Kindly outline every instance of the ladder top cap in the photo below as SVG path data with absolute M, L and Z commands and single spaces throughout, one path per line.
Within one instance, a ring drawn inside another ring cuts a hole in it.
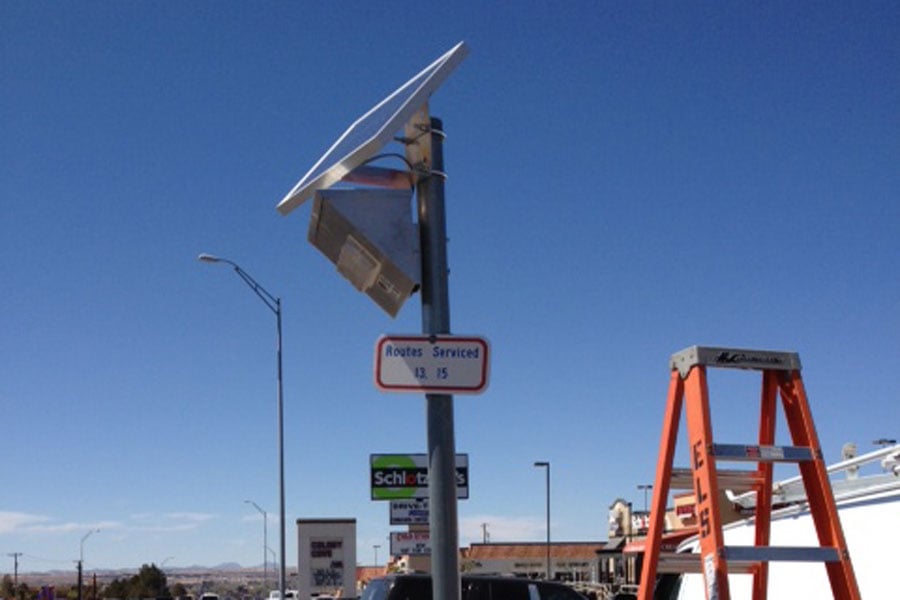
M 722 368 L 735 368 L 740 369 L 798 371 L 802 368 L 798 353 L 792 352 L 697 346 L 692 346 L 672 355 L 670 363 L 671 370 L 678 370 L 682 377 L 686 377 L 693 366 L 699 365 Z

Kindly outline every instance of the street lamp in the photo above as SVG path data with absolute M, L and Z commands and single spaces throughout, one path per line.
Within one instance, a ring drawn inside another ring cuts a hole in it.
M 374 556 L 374 562 L 375 566 L 378 566 L 378 550 L 381 546 L 377 544 L 375 544 L 374 546 L 373 544 Z
M 546 469 L 546 579 L 551 580 L 551 546 L 550 523 L 550 463 L 546 461 L 537 461 L 533 463 L 535 467 Z
M 268 563 L 267 556 L 268 556 L 267 551 L 268 546 L 267 543 L 267 513 L 261 507 L 251 500 L 245 500 L 245 503 L 251 504 L 253 506 L 263 515 L 264 523 L 264 537 L 263 541 L 264 559 L 264 587 L 268 592 L 268 577 L 267 575 L 268 571 L 267 567 Z
M 271 548 L 266 546 L 266 550 L 272 557 L 273 566 L 277 564 L 277 557 L 275 551 Z
M 648 490 L 652 490 L 653 486 L 652 484 L 640 484 L 636 486 L 638 490 L 643 490 L 644 494 L 644 512 L 646 513 L 648 510 Z
M 99 532 L 99 529 L 91 529 L 81 538 L 80 545 L 80 551 L 78 565 L 78 600 L 83 600 L 83 552 L 84 544 L 88 537 L 94 533 Z
M 285 501 L 284 468 L 283 418 L 282 337 L 282 322 L 281 299 L 272 295 L 257 282 L 235 262 L 208 254 L 202 253 L 197 257 L 201 262 L 212 263 L 224 263 L 230 265 L 238 275 L 254 292 L 276 316 L 277 334 L 277 407 L 278 437 L 278 454 L 280 510 L 280 518 L 279 523 L 280 539 L 279 591 L 281 600 L 285 599 L 286 579 L 285 540 Z

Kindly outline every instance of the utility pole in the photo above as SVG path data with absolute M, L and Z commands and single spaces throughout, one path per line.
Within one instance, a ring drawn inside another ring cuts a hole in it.
M 14 558 L 14 585 L 17 589 L 18 585 L 17 575 L 18 573 L 18 557 L 23 555 L 21 552 L 14 552 L 7 555 Z
M 488 527 L 488 523 L 485 522 L 481 524 L 483 533 L 483 543 L 487 543 L 489 539 L 489 535 L 487 527 Z

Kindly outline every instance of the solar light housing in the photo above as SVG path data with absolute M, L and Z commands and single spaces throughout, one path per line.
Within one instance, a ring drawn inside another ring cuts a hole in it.
M 308 232 L 308 241 L 326 256 L 357 290 L 365 293 L 388 314 L 395 317 L 406 300 L 420 287 L 420 257 L 417 230 L 412 218 L 411 206 L 412 190 L 368 189 L 326 189 L 316 191 Z

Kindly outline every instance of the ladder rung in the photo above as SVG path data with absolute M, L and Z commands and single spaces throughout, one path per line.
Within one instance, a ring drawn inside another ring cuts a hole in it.
M 799 354 L 792 352 L 740 349 L 713 347 L 692 346 L 672 355 L 670 365 L 672 370 L 677 369 L 684 379 L 692 367 L 698 365 L 714 367 L 763 370 L 778 370 L 789 371 L 801 369 Z
M 837 549 L 831 547 L 735 546 L 722 547 L 722 552 L 727 564 L 729 573 L 749 573 L 759 564 L 765 562 L 836 562 L 840 560 L 840 555 Z M 661 573 L 702 573 L 701 554 L 694 552 L 660 552 L 657 571 Z
M 797 462 L 810 461 L 816 458 L 811 448 L 799 446 L 779 446 L 727 444 L 712 444 L 711 454 L 718 459 L 734 461 L 767 462 Z
M 723 469 L 715 471 L 719 488 L 735 491 L 752 491 L 764 483 L 762 475 L 757 471 Z M 693 482 L 694 476 L 690 468 L 673 468 L 670 483 L 671 489 L 693 489 Z
M 782 562 L 835 562 L 840 560 L 840 554 L 835 547 L 815 547 L 759 546 L 727 546 L 722 548 L 726 561 L 767 562 L 777 561 Z
M 701 573 L 701 563 L 699 554 L 690 552 L 682 552 L 678 553 L 670 552 L 660 552 L 657 567 L 657 573 Z
M 657 573 L 702 573 L 702 562 L 698 553 L 688 552 L 675 553 L 671 552 L 660 552 L 659 559 L 657 565 Z M 729 573 L 750 573 L 758 563 L 747 561 L 731 561 L 727 563 Z

